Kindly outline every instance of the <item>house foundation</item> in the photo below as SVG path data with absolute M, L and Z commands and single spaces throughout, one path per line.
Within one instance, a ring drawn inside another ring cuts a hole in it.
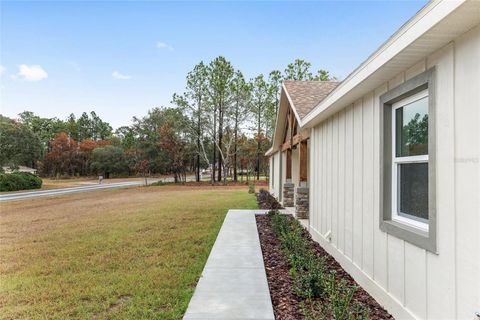
M 293 207 L 294 205 L 294 199 L 295 187 L 294 183 L 290 182 L 286 182 L 283 186 L 283 206 L 286 207 Z
M 308 219 L 309 217 L 309 188 L 305 186 L 301 186 L 301 187 L 296 188 L 295 212 L 297 218 L 302 219 Z

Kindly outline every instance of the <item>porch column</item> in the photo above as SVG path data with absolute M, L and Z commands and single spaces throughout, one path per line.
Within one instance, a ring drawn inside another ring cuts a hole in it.
M 284 183 L 283 190 L 283 206 L 286 207 L 293 207 L 294 205 L 294 185 L 292 182 L 292 152 L 291 148 L 290 148 L 286 150 L 286 182 Z
M 292 177 L 292 151 L 290 148 L 286 150 L 286 179 L 287 181 L 291 181 Z
M 296 189 L 296 197 L 295 206 L 296 216 L 301 219 L 307 219 L 309 216 L 309 190 L 307 181 L 308 177 L 308 163 L 307 140 L 304 140 L 299 143 L 299 159 L 300 165 L 299 172 L 299 177 L 300 185 Z

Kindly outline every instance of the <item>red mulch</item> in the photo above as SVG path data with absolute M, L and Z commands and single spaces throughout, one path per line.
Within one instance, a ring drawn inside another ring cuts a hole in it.
M 256 193 L 257 203 L 259 208 L 268 210 L 273 209 L 283 209 L 283 208 L 280 204 L 268 191 L 264 189 L 260 189 L 258 193 Z
M 274 310 L 275 318 L 284 320 L 297 319 L 305 319 L 300 306 L 302 299 L 296 296 L 293 292 L 292 281 L 289 274 L 290 265 L 287 259 L 282 252 L 280 246 L 280 242 L 273 231 L 270 218 L 264 215 L 258 215 L 256 218 L 267 277 Z M 310 242 L 320 256 L 324 257 L 327 272 L 336 271 L 337 281 L 344 279 L 349 286 L 357 286 L 358 288 L 354 295 L 354 300 L 369 309 L 369 318 L 373 320 L 384 319 L 393 319 L 393 317 L 374 300 L 364 289 L 360 287 L 346 271 L 344 271 L 337 261 L 331 256 L 316 242 L 312 240 L 310 234 L 304 229 L 303 236 L 306 241 Z
M 290 266 L 280 247 L 280 243 L 271 227 L 270 218 L 265 215 L 257 215 L 256 218 L 265 267 L 275 316 L 276 320 L 304 319 L 300 305 L 301 299 L 293 293 L 293 285 L 289 273 Z

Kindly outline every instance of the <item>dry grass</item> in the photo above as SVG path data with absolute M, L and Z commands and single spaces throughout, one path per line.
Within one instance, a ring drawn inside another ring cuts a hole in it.
M 90 177 L 80 177 L 82 178 L 60 179 L 42 178 L 43 183 L 41 188 L 37 189 L 1 192 L 0 194 L 7 194 L 24 192 L 42 190 L 61 189 L 63 188 L 78 187 L 98 184 L 98 180 Z M 144 181 L 144 178 L 138 177 L 131 177 L 129 178 L 116 178 L 106 179 L 102 181 L 102 184 L 107 184 L 112 183 L 134 181 Z M 152 180 L 157 178 L 149 178 L 147 179 Z
M 5 203 L 0 204 L 0 319 L 178 319 L 183 315 L 228 208 L 256 208 L 254 196 L 247 193 L 246 187 L 187 187 L 166 186 L 162 187 L 142 187 L 81 193 L 57 197 Z
M 93 184 L 98 184 L 98 179 L 92 178 L 83 178 L 61 179 L 57 179 L 43 178 L 43 183 L 41 189 L 53 189 L 73 187 L 82 186 Z M 140 177 L 136 177 L 132 178 L 118 178 L 104 179 L 101 184 L 104 184 L 121 182 L 134 181 L 143 181 L 144 179 Z

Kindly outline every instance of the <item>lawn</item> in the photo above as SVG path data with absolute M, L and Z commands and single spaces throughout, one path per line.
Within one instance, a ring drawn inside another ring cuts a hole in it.
M 58 189 L 63 188 L 83 186 L 95 184 L 98 184 L 98 179 L 94 178 L 85 178 L 58 179 L 44 178 L 43 179 L 42 189 Z M 132 181 L 142 181 L 145 179 L 141 178 L 135 177 L 128 178 L 119 178 L 103 179 L 102 184 Z
M 185 311 L 228 208 L 256 208 L 255 196 L 247 193 L 247 187 L 196 187 L 164 186 L 160 187 L 141 187 L 81 193 L 51 198 L 2 203 L 0 213 L 0 319 L 180 319 Z
M 78 187 L 93 185 L 98 184 L 98 179 L 93 178 L 89 177 L 82 177 L 80 178 L 60 179 L 42 178 L 42 186 L 40 190 L 63 189 L 63 188 Z M 116 183 L 120 182 L 137 181 L 144 181 L 144 178 L 138 177 L 132 177 L 128 178 L 120 178 L 104 179 L 101 184 Z M 0 192 L 0 194 L 5 194 L 25 192 L 33 191 L 37 191 L 40 189 L 31 189 L 27 190 L 9 191 L 4 191 Z M 152 180 L 156 178 L 148 178 Z
M 42 178 L 42 186 L 40 190 L 63 189 L 63 188 L 80 187 L 84 186 L 97 185 L 99 181 L 97 178 L 87 177 L 73 177 L 75 178 L 63 179 Z M 123 182 L 138 181 L 144 181 L 144 177 L 128 177 L 124 178 L 116 178 L 104 179 L 101 184 L 106 184 Z M 163 175 L 147 177 L 149 184 L 153 180 L 172 178 L 171 176 Z M 38 191 L 38 189 L 31 189 L 29 190 L 10 191 L 4 192 L 6 191 L 0 192 L 0 194 L 4 194 L 24 192 L 33 191 Z

